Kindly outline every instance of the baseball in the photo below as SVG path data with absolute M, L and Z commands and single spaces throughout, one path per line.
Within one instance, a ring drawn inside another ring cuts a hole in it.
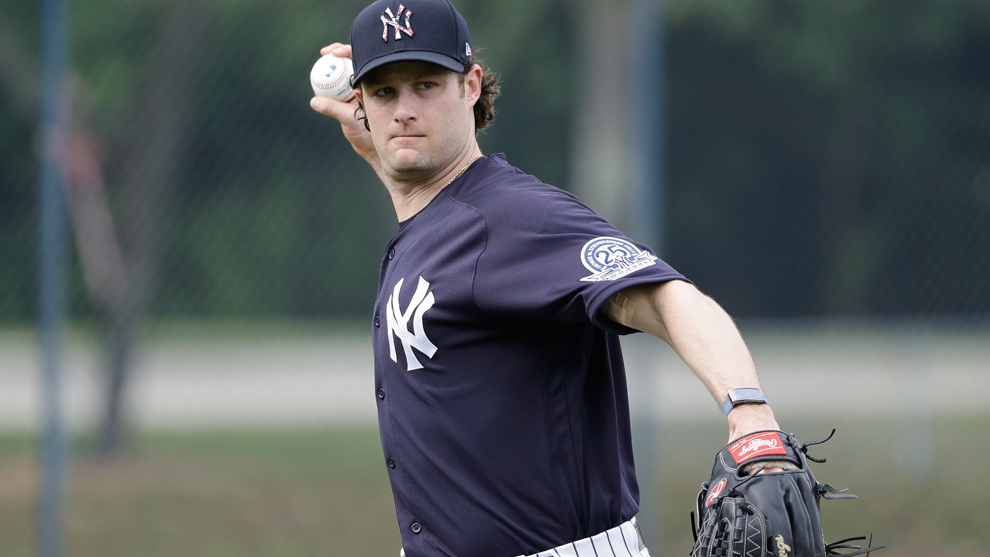
M 347 102 L 354 98 L 354 93 L 349 81 L 353 74 L 352 63 L 349 58 L 339 58 L 330 54 L 322 56 L 315 64 L 310 74 L 311 84 L 316 95 L 322 97 L 329 97 L 340 101 Z

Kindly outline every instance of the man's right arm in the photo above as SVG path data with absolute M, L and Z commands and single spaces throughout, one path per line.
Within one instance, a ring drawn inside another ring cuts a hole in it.
M 732 319 L 714 300 L 703 294 L 688 282 L 673 280 L 668 282 L 647 284 L 629 287 L 612 296 L 603 307 L 605 314 L 614 321 L 666 341 L 707 387 L 720 410 L 729 389 L 745 387 L 761 388 L 760 381 L 752 357 Z M 729 441 L 759 430 L 780 430 L 769 405 L 761 404 L 738 405 L 728 414 Z
M 374 146 L 370 132 L 365 127 L 364 121 L 357 118 L 356 113 L 359 107 L 357 97 L 349 102 L 342 102 L 331 98 L 314 96 L 310 104 L 315 111 L 334 118 L 341 123 L 342 132 L 353 148 L 373 168 L 380 179 L 385 180 L 379 156 Z M 351 46 L 339 43 L 334 43 L 321 49 L 320 55 L 330 54 L 343 58 L 350 58 L 352 54 Z

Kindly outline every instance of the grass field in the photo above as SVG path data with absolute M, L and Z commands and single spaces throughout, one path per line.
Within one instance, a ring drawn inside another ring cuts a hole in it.
M 143 434 L 135 437 L 126 456 L 104 463 L 88 456 L 83 442 L 77 442 L 67 487 L 65 513 L 65 555 L 70 557 L 161 556 L 396 556 L 400 543 L 376 430 L 354 428 L 334 430 Z M 819 479 L 861 495 L 859 501 L 827 501 L 823 509 L 827 539 L 872 532 L 889 547 L 879 556 L 973 556 L 990 554 L 990 487 L 984 467 L 990 456 L 990 416 L 936 420 L 934 427 L 937 458 L 930 474 L 917 477 L 897 471 L 894 423 L 882 420 L 794 424 L 789 429 L 806 441 L 824 436 L 832 426 L 840 428 L 836 438 L 812 452 L 830 460 L 814 469 Z M 692 543 L 687 518 L 700 483 L 708 474 L 713 454 L 726 441 L 719 425 L 661 427 L 659 491 L 662 525 L 658 539 L 648 540 L 655 556 L 686 555 Z M 18 557 L 34 556 L 37 477 L 35 440 L 26 436 L 0 435 L 0 555 Z

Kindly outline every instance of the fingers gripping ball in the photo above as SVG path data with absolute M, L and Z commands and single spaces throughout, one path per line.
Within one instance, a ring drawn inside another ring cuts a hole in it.
M 349 80 L 353 74 L 351 58 L 339 58 L 329 53 L 321 57 L 313 66 L 310 76 L 311 82 L 314 92 L 317 96 L 333 98 L 339 101 L 347 102 L 354 98 L 354 93 Z

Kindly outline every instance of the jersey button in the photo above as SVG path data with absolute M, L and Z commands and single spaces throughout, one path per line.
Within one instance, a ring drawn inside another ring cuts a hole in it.
M 383 388 L 380 388 L 377 393 L 378 397 L 380 400 L 384 400 L 385 398 L 385 392 Z
M 394 249 L 390 249 L 388 256 L 389 260 L 391 260 L 393 259 L 395 254 L 395 250 Z
M 376 327 L 380 327 L 380 320 L 379 316 L 375 316 L 374 321 L 375 328 Z
M 394 469 L 396 466 L 395 460 L 391 457 L 390 456 L 387 460 L 387 464 L 389 467 L 390 468 Z
M 416 522 L 413 522 L 410 527 L 411 531 L 415 534 L 419 534 L 422 530 L 422 527 L 420 523 Z

